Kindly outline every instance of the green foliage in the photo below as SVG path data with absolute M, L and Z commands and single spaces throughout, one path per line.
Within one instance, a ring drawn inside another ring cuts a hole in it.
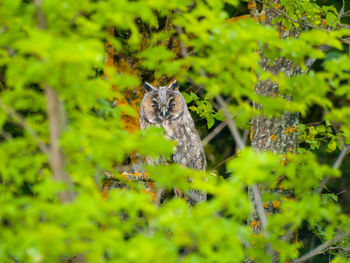
M 222 111 L 216 111 L 214 110 L 212 105 L 209 101 L 205 99 L 200 99 L 193 91 L 189 94 L 188 94 L 184 92 L 182 94 L 184 97 L 187 104 L 193 101 L 195 104 L 195 106 L 190 106 L 189 109 L 195 112 L 201 117 L 206 119 L 208 129 L 209 129 L 214 125 L 215 119 L 221 121 L 225 120 Z
M 323 20 L 326 20 L 326 25 L 330 27 L 335 25 L 340 22 L 339 15 L 337 10 L 333 5 L 328 6 L 326 5 L 320 6 L 313 1 L 308 0 L 296 1 L 281 0 L 280 5 L 284 7 L 285 11 L 289 18 L 281 16 L 275 18 L 273 23 L 281 22 L 289 31 L 293 26 L 299 29 L 301 25 L 304 26 L 308 24 L 312 26 L 324 26 Z M 274 5 L 276 8 L 277 4 Z M 267 0 L 263 2 L 268 2 Z
M 327 148 L 326 151 L 331 152 L 335 151 L 337 147 L 341 150 L 342 146 L 341 142 L 344 141 L 344 137 L 341 132 L 334 134 L 333 130 L 329 121 L 326 121 L 326 125 L 311 126 L 307 127 L 301 123 L 299 130 L 299 141 L 307 143 L 310 147 L 311 150 L 318 149 L 323 144 L 321 143 L 326 143 Z
M 302 244 L 293 242 L 283 237 L 305 226 L 322 241 L 331 239 L 336 232 L 349 231 L 349 216 L 344 213 L 334 193 L 320 194 L 315 190 L 325 178 L 340 176 L 340 171 L 330 168 L 329 164 L 318 160 L 317 149 L 328 156 L 350 142 L 349 72 L 350 68 L 350 56 L 343 51 L 339 38 L 350 33 L 346 31 L 324 32 L 313 30 L 304 33 L 297 39 L 281 38 L 274 28 L 261 25 L 250 19 L 234 23 L 228 22 L 227 5 L 236 6 L 239 1 L 157 1 L 153 0 L 139 1 L 116 0 L 94 1 L 44 0 L 41 7 L 46 19 L 46 30 L 38 27 L 37 10 L 32 1 L 3 0 L 0 6 L 0 256 L 0 262 L 61 262 L 82 254 L 87 262 L 241 262 L 245 259 L 253 259 L 257 262 L 272 262 L 267 246 L 278 253 L 280 262 L 297 258 Z M 256 113 L 251 104 L 252 100 L 264 106 L 259 113 L 275 116 L 286 110 L 299 112 L 305 117 L 315 107 L 322 108 L 321 125 L 300 125 L 299 141 L 306 144 L 299 155 L 278 156 L 271 153 L 257 153 L 248 147 L 227 163 L 226 173 L 221 174 L 198 172 L 175 164 L 145 168 L 158 187 L 182 189 L 186 193 L 193 188 L 207 192 L 210 199 L 191 208 L 183 199 L 175 198 L 157 207 L 147 194 L 141 192 L 139 184 L 128 184 L 129 190 L 113 190 L 105 200 L 101 194 L 101 180 L 105 171 L 114 171 L 125 162 L 129 154 L 137 153 L 146 156 L 171 156 L 175 143 L 165 139 L 161 129 L 156 128 L 130 133 L 122 129 L 122 120 L 125 115 L 136 116 L 135 110 L 128 106 L 111 107 L 109 102 L 117 93 L 111 86 L 116 85 L 121 89 L 134 88 L 142 83 L 141 74 L 118 74 L 109 78 L 97 77 L 95 70 L 104 68 L 105 40 L 109 41 L 120 57 L 131 55 L 137 58 L 144 72 L 155 72 L 155 77 L 178 77 L 181 83 L 190 80 L 200 87 L 200 92 L 183 93 L 187 103 L 192 102 L 190 109 L 207 121 L 208 130 L 218 121 L 224 121 L 222 112 L 214 109 L 211 99 L 220 94 L 228 98 L 230 111 L 235 116 L 239 127 L 246 127 L 248 122 Z M 49 145 L 50 138 L 45 91 L 47 84 L 58 92 L 66 122 L 59 144 L 65 157 L 67 173 L 73 182 L 76 195 L 75 201 L 62 204 L 56 195 L 68 186 L 52 180 L 48 154 L 38 144 Z M 247 223 L 254 206 L 247 194 L 247 188 L 257 183 L 282 191 L 262 193 L 264 202 L 281 201 L 277 212 L 269 215 L 266 231 L 258 236 Z M 311 25 L 318 25 L 322 17 L 330 27 L 339 14 L 335 8 L 322 6 L 306 1 L 280 1 L 287 14 L 296 20 L 305 18 Z M 259 64 L 259 49 L 268 59 L 288 58 L 304 71 L 307 58 L 325 59 L 320 69 L 298 76 L 274 75 L 265 71 Z M 280 86 L 281 96 L 271 97 L 259 96 L 253 92 L 258 80 L 270 78 Z M 168 49 L 161 41 L 178 36 L 188 49 L 190 56 L 178 55 L 176 49 Z M 288 28 L 300 26 L 279 15 L 274 22 L 283 24 Z M 334 47 L 335 56 L 323 53 L 317 47 L 326 44 Z M 122 31 L 125 37 L 112 37 L 105 29 L 114 27 Z M 168 31 L 158 30 L 166 17 L 172 26 Z M 338 253 L 335 262 L 348 259 L 349 255 Z M 293 101 L 286 100 L 284 94 L 292 95 Z M 344 240 L 342 246 L 349 248 L 349 241 Z M 288 159 L 287 165 L 281 165 L 281 159 Z M 178 33 L 176 27 L 183 28 L 183 34 Z M 332 123 L 336 123 L 338 130 L 334 130 Z M 286 192 L 294 195 L 286 199 Z

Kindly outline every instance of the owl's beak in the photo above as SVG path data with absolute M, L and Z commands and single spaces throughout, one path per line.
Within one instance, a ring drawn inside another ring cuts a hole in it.
M 167 108 L 166 107 L 162 107 L 161 109 L 161 113 L 162 117 L 164 117 L 165 119 L 167 112 Z

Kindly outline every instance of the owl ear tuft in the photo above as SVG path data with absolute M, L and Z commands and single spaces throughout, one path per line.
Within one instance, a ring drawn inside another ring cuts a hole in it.
M 179 84 L 177 80 L 175 80 L 175 81 L 171 83 L 168 87 L 168 89 L 173 91 L 178 90 L 179 86 Z
M 144 87 L 146 91 L 147 92 L 156 91 L 156 90 L 152 85 L 147 82 L 144 83 Z

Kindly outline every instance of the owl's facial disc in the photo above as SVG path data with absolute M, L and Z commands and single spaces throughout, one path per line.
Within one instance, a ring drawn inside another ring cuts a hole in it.
M 147 94 L 142 104 L 143 106 L 143 110 L 148 121 L 152 123 L 160 123 L 166 120 L 170 120 L 171 121 L 177 119 L 183 112 L 183 108 L 185 103 L 181 95 L 178 91 L 168 87 L 158 87 L 156 90 L 155 88 L 148 91 L 146 88 Z M 147 85 L 148 83 L 144 87 L 149 88 Z

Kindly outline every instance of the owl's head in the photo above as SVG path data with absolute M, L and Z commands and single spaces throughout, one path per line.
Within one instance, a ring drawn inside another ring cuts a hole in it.
M 186 105 L 185 101 L 181 94 L 178 90 L 179 85 L 176 80 L 167 86 L 163 86 L 156 88 L 150 84 L 146 82 L 144 86 L 146 92 L 141 104 L 141 108 L 147 120 L 152 123 L 159 123 L 165 120 L 174 120 L 178 118 L 183 112 Z

